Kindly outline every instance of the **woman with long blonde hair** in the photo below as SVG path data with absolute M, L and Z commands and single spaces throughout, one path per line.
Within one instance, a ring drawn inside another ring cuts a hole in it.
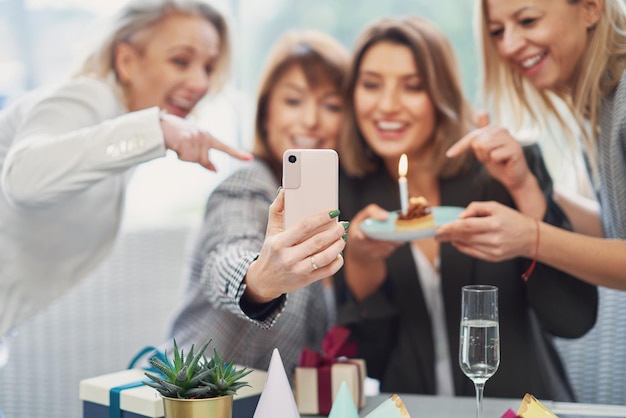
M 575 200 L 557 195 L 558 202 L 566 212 L 573 227 L 573 232 L 538 222 L 493 202 L 476 202 L 468 207 L 463 220 L 438 229 L 438 239 L 448 241 L 467 254 L 493 261 L 499 261 L 519 256 L 545 263 L 594 284 L 626 290 L 626 7 L 622 0 L 477 0 L 477 26 L 483 57 L 485 95 L 494 108 L 512 109 L 520 114 L 526 114 L 539 123 L 550 117 L 561 121 L 565 135 L 580 132 L 584 140 L 585 157 L 601 209 L 579 204 Z M 471 148 L 490 142 L 489 126 L 463 138 L 448 154 L 455 158 Z M 565 124 L 565 118 L 559 114 L 554 97 L 567 104 L 579 125 L 573 129 Z M 524 183 L 526 178 L 520 175 L 516 181 Z

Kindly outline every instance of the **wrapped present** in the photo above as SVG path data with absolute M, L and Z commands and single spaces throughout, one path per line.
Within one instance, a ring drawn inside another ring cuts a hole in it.
M 137 368 L 86 379 L 80 381 L 79 390 L 79 396 L 83 403 L 83 418 L 160 418 L 164 416 L 163 402 L 160 394 L 154 389 L 143 384 L 143 381 L 147 380 L 144 369 Z M 244 379 L 252 386 L 240 388 L 234 397 L 233 410 L 233 418 L 250 418 L 253 414 L 264 386 L 267 372 L 255 370 Z
M 295 370 L 294 382 L 296 403 L 301 414 L 321 415 L 328 415 L 342 383 L 346 383 L 355 405 L 360 409 L 365 405 L 364 382 L 366 375 L 366 365 L 364 360 L 354 358 L 357 354 L 356 344 L 349 342 L 349 330 L 338 326 L 331 329 L 323 340 L 321 354 L 306 348 L 302 351 L 298 365 Z

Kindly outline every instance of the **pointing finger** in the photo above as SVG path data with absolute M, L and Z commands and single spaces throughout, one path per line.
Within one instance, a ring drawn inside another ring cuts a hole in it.
M 253 156 L 249 153 L 240 151 L 233 148 L 225 144 L 213 136 L 209 133 L 205 131 L 204 133 L 210 140 L 210 144 L 212 148 L 223 152 L 235 158 L 242 160 L 252 160 Z

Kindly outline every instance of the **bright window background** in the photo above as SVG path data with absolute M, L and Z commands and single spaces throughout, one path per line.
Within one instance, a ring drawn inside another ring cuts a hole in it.
M 277 38 L 287 29 L 318 29 L 333 35 L 350 50 L 359 33 L 366 25 L 383 16 L 420 15 L 437 23 L 449 37 L 455 49 L 466 92 L 470 99 L 475 99 L 478 74 L 478 64 L 471 26 L 472 0 L 448 0 L 318 0 L 311 2 L 280 0 L 214 0 L 215 4 L 230 16 L 234 41 L 234 68 L 230 85 L 218 96 L 205 101 L 196 109 L 195 116 L 200 123 L 221 139 L 235 146 L 250 149 L 252 134 L 253 105 L 258 81 L 268 51 Z M 27 90 L 62 80 L 71 75 L 90 44 L 95 41 L 105 20 L 125 2 L 120 0 L 0 0 L 0 107 L 10 98 L 15 97 Z M 181 223 L 199 222 L 207 196 L 215 185 L 238 164 L 216 152 L 213 158 L 220 171 L 215 174 L 193 164 L 181 162 L 173 155 L 144 164 L 138 168 L 128 193 L 125 228 L 142 228 Z M 570 165 L 554 158 L 562 153 L 562 148 L 557 144 L 549 148 L 546 160 L 554 167 L 553 174 L 572 184 Z

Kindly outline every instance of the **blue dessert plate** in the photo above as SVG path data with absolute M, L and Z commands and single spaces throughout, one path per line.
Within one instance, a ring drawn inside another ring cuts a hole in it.
M 435 228 L 417 228 L 412 230 L 397 231 L 395 223 L 398 213 L 396 212 L 391 212 L 387 220 L 383 221 L 376 220 L 369 218 L 362 222 L 360 226 L 361 230 L 369 237 L 373 239 L 392 241 L 408 241 L 433 237 L 435 234 L 436 227 L 440 226 L 458 219 L 459 214 L 465 209 L 461 207 L 451 206 L 440 206 L 431 208 L 435 221 Z

